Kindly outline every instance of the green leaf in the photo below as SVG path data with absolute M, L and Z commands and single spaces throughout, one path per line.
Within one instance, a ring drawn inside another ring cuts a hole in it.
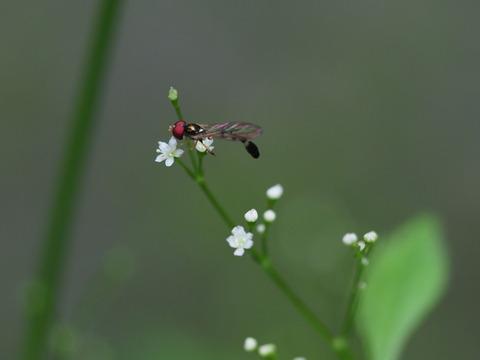
M 423 215 L 414 219 L 398 230 L 387 240 L 380 239 L 372 254 L 367 275 L 367 287 L 361 296 L 358 311 L 358 327 L 365 349 L 369 354 L 368 358 L 372 360 L 393 360 L 398 359 L 408 338 L 439 299 L 447 283 L 448 264 L 446 251 L 444 247 L 442 230 L 440 222 L 436 217 L 429 215 Z

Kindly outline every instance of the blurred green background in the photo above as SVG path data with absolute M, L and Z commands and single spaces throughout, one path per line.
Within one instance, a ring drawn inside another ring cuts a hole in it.
M 277 266 L 333 329 L 339 324 L 353 264 L 350 252 L 340 244 L 343 233 L 376 230 L 382 237 L 422 210 L 434 210 L 444 221 L 453 272 L 447 294 L 414 335 L 404 354 L 405 359 L 467 359 L 477 352 L 480 293 L 478 263 L 480 157 L 479 132 L 480 57 L 478 1 L 404 1 L 400 3 L 380 1 L 234 1 L 128 1 L 123 8 L 83 182 L 64 279 L 59 318 L 79 329 L 81 354 L 77 359 L 253 359 L 241 349 L 246 335 L 277 344 L 284 360 L 300 354 L 310 359 L 333 359 L 331 352 L 248 257 L 234 258 L 225 241 L 228 230 L 178 164 L 169 168 L 154 162 L 158 140 L 169 140 L 168 125 L 177 120 L 167 96 L 170 85 L 178 89 L 185 118 L 191 122 L 251 121 L 262 126 L 265 134 L 256 141 L 262 156 L 254 161 L 237 143 L 215 142 L 217 156 L 204 159 L 208 181 L 232 217 L 241 224 L 244 212 L 253 207 L 264 210 L 266 188 L 279 182 L 286 191 L 278 206 L 278 222 L 272 229 L 271 246 Z M 97 8 L 97 1 L 67 2 L 63 1 L 23 2 L 5 0 L 0 3 L 0 116 L 1 120 L 0 233 L 0 358 L 14 359 L 23 325 L 22 291 L 36 268 L 75 96 Z M 127 252 L 127 265 L 135 268 L 132 278 L 84 316 L 77 313 L 83 299 L 100 290 L 91 284 L 112 251 L 119 248 Z

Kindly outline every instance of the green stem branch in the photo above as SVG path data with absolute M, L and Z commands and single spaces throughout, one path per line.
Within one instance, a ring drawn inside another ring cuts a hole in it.
M 358 303 L 358 299 L 361 291 L 360 286 L 360 280 L 362 279 L 363 271 L 365 267 L 362 263 L 361 259 L 357 259 L 354 278 L 349 298 L 347 304 L 345 320 L 343 325 L 342 332 L 343 337 L 346 339 L 350 336 L 353 326 L 355 320 L 355 316 Z
M 206 184 L 206 183 L 203 176 L 199 175 L 196 179 L 196 181 L 199 186 L 213 206 L 217 211 L 229 228 L 229 230 L 233 229 L 235 227 L 235 223 L 233 221 L 223 208 L 219 203 L 215 197 Z
M 334 339 L 331 333 L 317 316 L 290 287 L 287 283 L 274 267 L 267 256 L 260 256 L 260 264 L 261 266 L 275 284 L 294 306 L 313 327 L 328 344 L 332 344 Z

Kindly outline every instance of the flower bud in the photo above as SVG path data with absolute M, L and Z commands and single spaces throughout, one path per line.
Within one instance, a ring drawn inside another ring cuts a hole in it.
M 244 346 L 245 351 L 250 352 L 252 352 L 256 350 L 258 346 L 257 340 L 255 338 L 251 337 L 248 337 L 245 339 Z
M 171 101 L 174 101 L 178 99 L 178 94 L 177 90 L 172 87 L 171 87 L 169 91 L 169 95 L 168 96 Z
M 250 209 L 244 216 L 246 221 L 249 222 L 253 223 L 257 221 L 258 217 L 258 214 L 256 210 L 254 209 Z
M 258 350 L 259 355 L 263 358 L 274 358 L 276 354 L 276 346 L 273 344 L 266 344 L 261 346 L 260 346 Z
M 270 209 L 270 210 L 265 211 L 263 215 L 264 220 L 269 223 L 275 221 L 276 217 L 276 215 L 275 211 L 274 211 Z
M 370 231 L 364 235 L 364 240 L 368 243 L 374 243 L 378 238 L 378 236 L 376 232 L 374 231 Z
M 280 198 L 281 197 L 283 193 L 283 189 L 282 185 L 278 184 L 276 185 L 271 187 L 267 190 L 266 194 L 268 198 L 272 200 L 276 200 Z
M 356 234 L 354 233 L 348 233 L 344 235 L 342 240 L 344 244 L 348 246 L 352 245 L 357 242 L 358 239 Z

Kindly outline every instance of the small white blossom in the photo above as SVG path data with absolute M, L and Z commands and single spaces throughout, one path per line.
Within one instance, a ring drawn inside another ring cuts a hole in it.
M 205 152 L 207 150 L 206 147 L 207 147 L 211 150 L 215 149 L 213 148 L 215 147 L 210 145 L 213 143 L 213 138 L 207 138 L 203 140 L 201 141 L 203 142 L 197 141 L 196 146 L 195 146 L 197 151 L 201 152 Z
M 344 235 L 342 240 L 345 245 L 349 246 L 357 242 L 358 239 L 356 234 L 354 233 L 348 233 Z
M 365 257 L 362 257 L 361 260 L 362 265 L 364 266 L 368 266 L 369 264 L 369 259 Z
M 176 139 L 172 136 L 168 144 L 164 142 L 159 141 L 159 148 L 157 149 L 157 153 L 161 153 L 155 159 L 156 162 L 161 162 L 165 160 L 165 165 L 168 167 L 172 165 L 174 161 L 174 157 L 180 157 L 185 151 L 181 149 L 176 149 L 177 143 Z
M 232 229 L 232 235 L 226 239 L 230 246 L 230 247 L 235 248 L 234 255 L 237 256 L 241 256 L 244 254 L 245 250 L 251 248 L 253 245 L 253 234 L 248 232 L 247 234 L 242 226 L 237 226 Z
M 276 217 L 276 212 L 270 209 L 264 212 L 263 217 L 266 222 L 271 222 L 275 221 Z
M 278 184 L 276 185 L 271 187 L 267 190 L 266 194 L 269 199 L 276 200 L 280 198 L 283 194 L 283 189 L 282 185 Z
M 258 214 L 256 210 L 254 209 L 250 209 L 244 216 L 246 221 L 249 222 L 256 222 L 258 218 Z
M 247 337 L 245 340 L 244 345 L 244 350 L 248 352 L 252 352 L 256 350 L 258 345 L 257 341 L 255 338 L 251 337 Z
M 371 243 L 375 242 L 378 238 L 378 236 L 376 232 L 374 231 L 370 231 L 364 235 L 364 239 L 367 243 Z
M 366 246 L 365 242 L 364 241 L 360 241 L 357 243 L 360 250 L 361 251 L 363 251 Z
M 292 360 L 306 360 L 306 358 L 302 357 L 296 357 Z
M 276 346 L 273 344 L 266 344 L 261 346 L 260 346 L 258 350 L 259 355 L 263 357 L 267 357 L 270 356 L 275 355 L 276 351 Z
M 169 94 L 168 96 L 171 101 L 177 100 L 178 96 L 178 94 L 177 90 L 172 87 L 170 87 Z
M 256 230 L 259 234 L 263 234 L 265 232 L 266 228 L 265 224 L 261 223 L 257 225 Z

